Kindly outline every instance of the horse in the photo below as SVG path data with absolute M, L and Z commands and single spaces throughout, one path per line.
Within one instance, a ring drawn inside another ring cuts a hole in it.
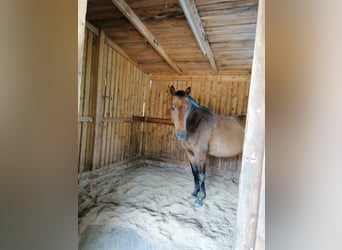
M 172 99 L 171 110 L 171 119 L 175 127 L 175 133 L 176 139 L 180 142 L 188 157 L 194 179 L 194 191 L 190 194 L 195 199 L 195 207 L 199 207 L 203 205 L 203 201 L 206 196 L 205 185 L 206 163 L 207 155 L 218 157 L 231 157 L 241 154 L 243 146 L 245 121 L 239 117 L 235 116 L 221 116 L 216 114 L 206 107 L 199 104 L 190 96 L 191 88 L 189 87 L 184 90 L 176 90 L 173 84 L 169 90 Z

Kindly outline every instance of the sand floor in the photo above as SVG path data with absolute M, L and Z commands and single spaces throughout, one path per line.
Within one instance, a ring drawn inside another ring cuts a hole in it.
M 233 244 L 237 205 L 238 185 L 233 183 L 231 179 L 225 179 L 221 177 L 206 176 L 206 190 L 207 196 L 202 207 L 198 208 L 194 207 L 194 199 L 189 196 L 193 189 L 193 178 L 191 172 L 177 168 L 165 168 L 141 165 L 122 171 L 114 176 L 107 177 L 79 188 L 79 249 L 92 249 L 96 250 L 109 249 L 138 250 L 149 249 L 153 250 L 160 249 L 214 249 L 231 249 Z

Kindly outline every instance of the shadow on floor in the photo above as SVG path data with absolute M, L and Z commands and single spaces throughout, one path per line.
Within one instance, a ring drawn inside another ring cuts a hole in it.
M 89 225 L 85 231 L 82 238 L 80 239 L 79 248 L 81 250 L 137 250 L 157 250 L 162 249 L 154 244 L 148 239 L 144 238 L 132 229 L 123 228 L 107 229 L 106 227 L 94 225 Z

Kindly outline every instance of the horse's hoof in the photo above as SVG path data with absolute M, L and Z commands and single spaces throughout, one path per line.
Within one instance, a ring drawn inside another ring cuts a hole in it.
M 197 199 L 198 200 L 196 200 L 194 205 L 196 206 L 194 207 L 201 207 L 203 204 L 203 202 Z

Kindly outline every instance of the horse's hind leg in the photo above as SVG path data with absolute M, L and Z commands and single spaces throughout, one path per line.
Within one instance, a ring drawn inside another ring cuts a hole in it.
M 192 173 L 194 177 L 194 190 L 191 195 L 192 197 L 197 198 L 198 198 L 198 195 L 197 195 L 200 190 L 199 177 L 198 169 L 196 165 L 190 162 Z

